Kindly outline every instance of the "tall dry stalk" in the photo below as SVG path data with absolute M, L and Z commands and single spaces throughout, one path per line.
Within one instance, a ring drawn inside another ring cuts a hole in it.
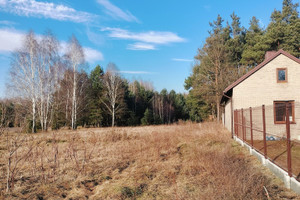
M 6 187 L 6 191 L 9 192 L 12 188 L 13 190 L 15 178 L 19 171 L 19 165 L 22 161 L 27 159 L 27 158 L 30 154 L 33 148 L 33 144 L 30 142 L 32 138 L 29 139 L 29 137 L 25 136 L 18 135 L 14 136 L 9 134 L 9 132 L 6 132 L 6 139 L 7 157 L 6 156 L 7 163 L 7 170 Z
M 242 149 L 231 140 L 229 132 L 225 131 L 218 123 L 206 123 L 200 124 L 182 123 L 178 125 L 170 125 L 118 128 L 105 128 L 88 130 L 82 129 L 75 131 L 59 131 L 51 134 L 39 133 L 23 142 L 12 137 L 11 141 L 17 140 L 18 149 L 11 158 L 10 176 L 10 194 L 5 194 L 7 198 L 29 199 L 36 195 L 44 199 L 77 198 L 106 199 L 153 199 L 157 198 L 166 199 L 266 199 L 266 193 L 263 185 L 267 189 L 270 199 L 289 198 L 297 198 L 294 194 L 288 195 L 285 189 L 271 182 L 270 178 L 261 172 L 261 168 L 249 157 L 244 154 Z M 0 169 L 3 173 L 7 166 L 7 159 L 4 167 L 0 158 Z M 17 163 L 17 170 L 13 171 L 16 161 L 22 157 L 26 157 Z M 6 182 L 7 177 L 0 177 L 2 183 Z M 4 138 L 0 138 L 0 152 L 3 142 Z M 0 184 L 1 189 L 8 187 Z M 16 187 L 12 190 L 13 183 Z

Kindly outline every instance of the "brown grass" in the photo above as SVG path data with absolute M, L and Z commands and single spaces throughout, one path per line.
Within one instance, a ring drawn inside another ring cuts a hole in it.
M 26 139 L 12 157 L 12 166 L 17 162 L 15 175 L 11 183 L 11 192 L 5 192 L 6 188 L 7 163 L 8 155 L 6 137 L 1 135 L 0 146 L 0 199 L 121 199 L 267 199 L 264 185 L 272 199 L 300 199 L 297 195 L 283 188 L 280 182 L 275 178 L 252 157 L 248 156 L 242 148 L 230 138 L 230 134 L 217 123 L 208 123 L 198 124 L 186 123 L 181 125 L 119 128 L 81 129 L 76 132 L 66 130 L 57 132 L 41 133 L 34 135 L 20 135 Z M 15 141 L 16 134 L 9 134 L 9 141 Z

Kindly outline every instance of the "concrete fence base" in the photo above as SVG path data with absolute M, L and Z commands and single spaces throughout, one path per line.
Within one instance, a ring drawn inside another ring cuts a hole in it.
M 284 184 L 287 188 L 292 190 L 299 194 L 300 194 L 300 182 L 297 181 L 294 177 L 290 177 L 287 172 L 272 162 L 268 159 L 265 158 L 261 153 L 257 151 L 247 144 L 240 139 L 238 137 L 234 136 L 234 139 L 244 147 L 246 147 L 249 151 L 251 155 L 253 155 L 259 159 L 263 165 L 270 169 L 273 173 L 274 174 L 284 182 Z

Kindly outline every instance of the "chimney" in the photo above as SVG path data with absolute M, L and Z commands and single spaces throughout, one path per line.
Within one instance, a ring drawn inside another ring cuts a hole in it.
M 265 60 L 269 59 L 271 57 L 275 54 L 276 54 L 277 51 L 267 51 L 265 55 Z

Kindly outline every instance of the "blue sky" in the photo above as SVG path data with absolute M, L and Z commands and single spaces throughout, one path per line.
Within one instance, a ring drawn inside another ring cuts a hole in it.
M 64 45 L 72 34 L 76 36 L 85 50 L 86 60 L 89 64 L 88 73 L 99 63 L 105 70 L 108 62 L 114 62 L 118 67 L 124 77 L 130 80 L 137 80 L 151 81 L 155 89 L 159 91 L 165 87 L 168 91 L 173 89 L 177 92 L 186 92 L 183 87 L 185 78 L 189 76 L 192 70 L 193 58 L 196 54 L 198 48 L 203 45 L 210 29 L 209 23 L 216 19 L 219 13 L 225 21 L 230 20 L 230 14 L 234 11 L 241 19 L 242 26 L 248 28 L 250 19 L 255 16 L 259 19 L 262 27 L 267 26 L 270 20 L 270 16 L 274 9 L 281 10 L 282 0 L 185 0 L 91 0 L 87 1 L 77 0 L 56 0 L 52 1 L 32 0 L 0 0 L 0 97 L 5 97 L 5 85 L 9 72 L 10 55 L 13 50 L 19 48 L 22 42 L 22 38 L 31 28 L 38 35 L 43 34 L 49 28 Z

